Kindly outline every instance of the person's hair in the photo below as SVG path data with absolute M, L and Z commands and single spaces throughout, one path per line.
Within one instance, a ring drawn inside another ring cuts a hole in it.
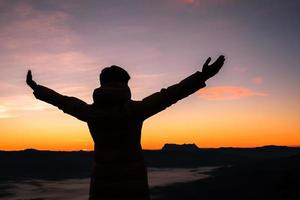
M 118 82 L 126 84 L 128 84 L 130 77 L 127 71 L 120 67 L 115 65 L 112 65 L 112 66 L 104 68 L 101 72 L 100 75 L 100 84 L 103 85 L 113 82 Z

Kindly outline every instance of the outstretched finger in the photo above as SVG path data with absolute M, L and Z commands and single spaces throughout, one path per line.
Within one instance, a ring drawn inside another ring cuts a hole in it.
M 215 62 L 219 64 L 223 64 L 225 60 L 225 58 L 222 54 L 221 56 L 219 56 L 217 60 Z
M 27 75 L 27 79 L 32 79 L 32 75 L 31 70 L 28 70 Z
M 222 62 L 220 61 L 224 62 L 225 60 L 225 59 L 224 55 L 220 55 L 217 60 L 217 61 Z
M 217 60 L 216 62 L 217 64 L 217 70 L 219 71 L 222 67 L 224 63 L 225 59 L 224 56 L 220 56 Z
M 210 57 L 205 61 L 204 66 L 206 66 L 210 63 L 211 59 L 211 57 Z

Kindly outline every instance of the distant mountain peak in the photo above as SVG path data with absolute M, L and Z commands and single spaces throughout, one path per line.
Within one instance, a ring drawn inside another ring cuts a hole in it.
M 25 152 L 35 152 L 39 151 L 39 150 L 32 148 L 28 148 L 23 150 Z
M 200 150 L 198 146 L 195 144 L 172 144 L 168 143 L 163 146 L 162 151 L 184 151 L 193 152 L 198 151 Z

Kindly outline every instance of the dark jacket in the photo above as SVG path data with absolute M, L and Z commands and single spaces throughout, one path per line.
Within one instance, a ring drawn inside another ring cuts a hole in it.
M 155 114 L 165 109 L 179 100 L 195 92 L 205 86 L 205 81 L 202 76 L 201 72 L 197 72 L 179 83 L 162 90 L 147 97 L 140 101 L 135 101 L 131 100 L 130 91 L 128 87 L 113 83 L 107 86 L 95 89 L 93 96 L 94 98 L 94 103 L 90 105 L 81 100 L 74 97 L 63 96 L 52 90 L 43 86 L 39 85 L 34 89 L 34 94 L 36 98 L 56 106 L 64 112 L 73 116 L 83 121 L 87 122 L 89 129 L 95 144 L 94 153 L 94 158 L 95 162 L 91 178 L 90 193 L 90 199 L 137 199 L 141 200 L 145 199 L 149 199 L 149 195 L 147 175 L 140 142 L 143 121 Z

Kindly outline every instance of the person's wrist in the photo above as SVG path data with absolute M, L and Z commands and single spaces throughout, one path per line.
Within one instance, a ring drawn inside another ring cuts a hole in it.
M 199 71 L 198 70 L 199 76 L 200 74 L 202 81 L 203 79 L 203 82 L 207 81 L 209 78 L 206 73 L 202 71 L 203 72 Z
M 37 83 L 33 81 L 28 84 L 34 91 L 36 89 L 37 85 Z
M 203 80 L 206 81 L 210 78 L 207 73 L 202 71 L 201 73 L 202 75 Z

